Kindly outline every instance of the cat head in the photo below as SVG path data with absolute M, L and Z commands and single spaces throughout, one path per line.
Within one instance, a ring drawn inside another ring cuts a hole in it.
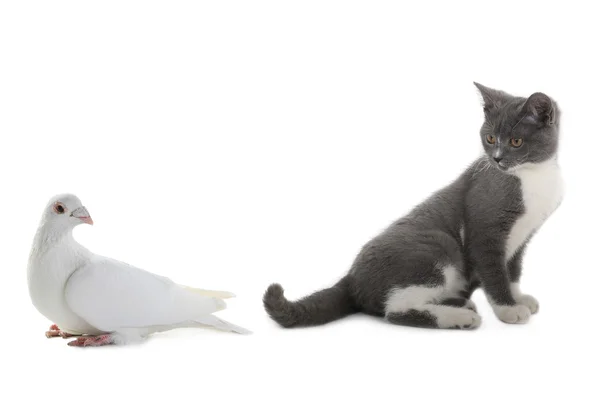
M 480 131 L 481 138 L 484 149 L 491 163 L 501 170 L 509 172 L 528 165 L 540 163 L 555 157 L 558 148 L 559 134 L 559 122 L 560 112 L 555 102 L 548 96 L 542 93 L 534 93 L 528 98 L 516 97 L 501 91 L 488 88 L 478 83 L 474 83 L 482 95 L 485 120 Z

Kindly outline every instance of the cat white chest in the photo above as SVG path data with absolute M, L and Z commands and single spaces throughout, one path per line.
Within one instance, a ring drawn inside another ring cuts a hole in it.
M 556 160 L 550 160 L 542 163 L 525 166 L 516 171 L 515 175 L 520 178 L 523 204 L 525 212 L 517 220 L 511 229 L 507 240 L 505 252 L 507 261 L 511 259 L 515 253 L 521 246 L 543 223 L 554 211 L 561 203 L 563 195 L 563 182 L 560 169 Z

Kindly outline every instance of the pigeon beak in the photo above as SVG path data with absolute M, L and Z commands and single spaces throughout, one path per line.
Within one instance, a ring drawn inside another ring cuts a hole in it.
M 93 225 L 93 221 L 88 211 L 85 207 L 81 207 L 76 209 L 71 213 L 71 216 L 79 219 L 83 222 L 87 224 Z

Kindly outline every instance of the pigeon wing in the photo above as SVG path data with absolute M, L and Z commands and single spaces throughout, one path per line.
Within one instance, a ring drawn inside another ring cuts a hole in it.
M 193 320 L 225 308 L 224 300 L 212 297 L 208 297 L 177 284 L 167 278 L 153 274 L 112 259 L 96 256 L 91 259 L 89 263 L 75 271 L 68 280 L 65 287 L 65 298 L 70 309 L 93 326 L 101 330 L 109 332 L 121 329 L 176 325 Z

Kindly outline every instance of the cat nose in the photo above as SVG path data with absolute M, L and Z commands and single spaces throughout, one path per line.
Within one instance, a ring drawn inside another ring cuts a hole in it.
M 493 157 L 494 161 L 496 161 L 497 163 L 501 163 L 500 162 L 502 159 L 502 157 Z

